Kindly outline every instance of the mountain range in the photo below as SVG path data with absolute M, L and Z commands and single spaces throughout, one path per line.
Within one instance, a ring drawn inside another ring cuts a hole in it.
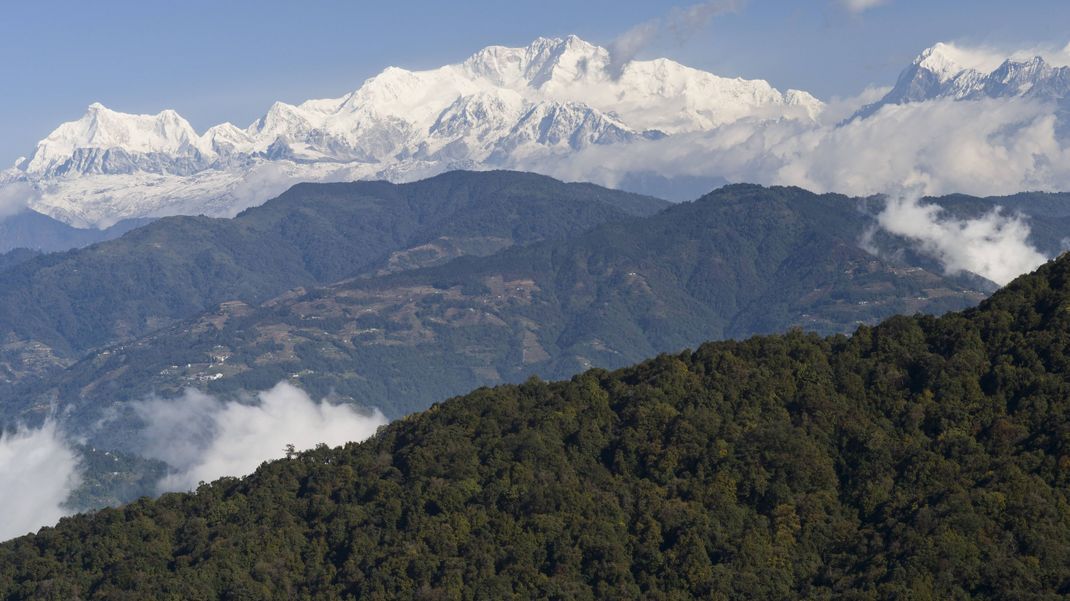
M 61 125 L 0 177 L 0 185 L 18 186 L 26 204 L 37 211 L 78 227 L 107 227 L 123 219 L 181 215 L 230 216 L 277 195 L 298 181 L 415 180 L 453 169 L 517 169 L 606 184 L 676 200 L 688 200 L 730 179 L 815 186 L 781 164 L 802 151 L 779 148 L 785 136 L 806 139 L 835 132 L 836 112 L 807 92 L 775 89 L 766 81 L 719 77 L 666 59 L 630 62 L 616 69 L 608 50 L 573 37 L 537 40 L 525 48 L 487 47 L 460 63 L 421 72 L 390 67 L 340 98 L 311 100 L 295 105 L 277 102 L 244 129 L 225 122 L 200 133 L 172 109 L 153 115 L 130 115 L 94 103 L 81 118 Z M 856 118 L 872 118 L 882 107 L 944 99 L 1013 98 L 1065 101 L 1068 94 L 1068 68 L 1048 65 L 1043 58 L 1009 60 L 988 73 L 966 65 L 954 45 L 938 44 L 922 53 L 903 73 L 897 85 L 883 99 L 858 111 Z M 696 155 L 699 150 L 737 157 L 696 163 L 683 173 L 670 173 L 628 158 L 654 152 L 660 155 Z M 852 192 L 850 173 L 842 173 L 831 189 Z
M 524 48 L 488 47 L 461 63 L 419 72 L 390 67 L 340 99 L 311 100 L 295 106 L 277 101 L 262 117 L 243 129 L 224 122 L 199 135 L 187 121 L 171 109 L 155 115 L 124 115 L 95 102 L 81 119 L 61 125 L 5 175 L 8 180 L 32 182 L 40 196 L 32 200 L 33 207 L 72 224 L 103 226 L 121 218 L 182 214 L 233 215 L 238 209 L 267 200 L 260 184 L 276 190 L 297 180 L 410 179 L 455 168 L 509 166 L 541 153 L 564 154 L 593 145 L 609 145 L 699 131 L 749 117 L 813 119 L 822 104 L 810 95 L 793 90 L 782 93 L 763 81 L 722 78 L 666 60 L 631 62 L 618 73 L 610 73 L 608 51 L 573 36 L 563 39 L 539 39 Z
M 118 453 L 136 469 L 158 474 L 162 467 L 138 460 L 141 420 L 136 408 L 146 398 L 178 398 L 193 389 L 232 401 L 287 381 L 315 396 L 378 410 L 393 419 L 479 386 L 521 381 L 532 374 L 559 379 L 592 367 L 612 368 L 711 339 L 747 337 L 797 327 L 826 334 L 845 334 L 896 313 L 939 313 L 973 305 L 998 287 L 981 276 L 948 267 L 916 241 L 881 228 L 888 199 L 817 195 L 794 187 L 726 186 L 693 202 L 677 204 L 586 184 L 566 184 L 541 175 L 509 172 L 453 172 L 409 184 L 374 182 L 298 185 L 283 195 L 232 219 L 174 217 L 161 219 L 112 241 L 65 253 L 25 258 L 0 272 L 0 336 L 4 339 L 0 404 L 5 423 L 37 423 L 51 415 L 95 453 Z M 945 212 L 948 219 L 979 223 L 1000 206 L 1016 212 L 1031 228 L 1028 242 L 1048 257 L 1060 253 L 1070 221 L 1065 195 L 1025 194 L 1005 198 L 945 197 L 922 201 Z M 139 471 L 110 489 L 92 478 L 78 496 L 84 508 L 122 502 L 154 491 L 155 481 Z
M 723 77 L 670 60 L 637 58 L 740 4 L 715 1 L 677 8 L 631 29 L 606 48 L 573 36 L 483 48 L 460 62 L 423 70 L 388 67 L 342 96 L 255 107 L 252 123 L 198 128 L 175 110 L 133 115 L 92 102 L 81 117 L 61 124 L 0 175 L 0 601 L 31 599 L 816 599 L 1070 599 L 1070 246 L 1070 50 L 1047 47 L 1014 52 L 943 42 L 921 51 L 891 85 L 827 100 L 757 78 Z M 881 1 L 841 2 L 855 20 Z
M 884 259 L 860 248 L 858 242 L 873 218 L 857 210 L 857 200 L 835 195 L 817 196 L 801 190 L 734 186 L 645 218 L 619 219 L 567 237 L 518 246 L 483 257 L 471 255 L 437 265 L 412 259 L 439 256 L 442 238 L 394 254 L 375 271 L 325 287 L 302 287 L 261 303 L 231 301 L 147 335 L 97 349 L 64 370 L 0 393 L 0 402 L 10 410 L 18 406 L 58 408 L 79 424 L 94 424 L 118 405 L 154 395 L 177 396 L 190 386 L 223 396 L 268 388 L 285 379 L 314 394 L 331 396 L 378 409 L 394 419 L 478 386 L 519 381 L 533 374 L 549 378 L 567 377 L 590 367 L 614 368 L 660 352 L 677 350 L 709 339 L 738 338 L 796 327 L 828 334 L 847 332 L 895 313 L 939 313 L 975 304 L 996 286 L 976 276 L 946 276 L 938 266 L 915 257 L 896 259 L 910 245 L 887 236 Z M 115 445 L 127 423 L 123 419 L 89 436 L 96 446 Z
M 895 86 L 880 100 L 863 108 L 855 116 L 864 118 L 889 105 L 896 105 L 940 99 L 963 100 L 1018 98 L 1058 101 L 1065 105 L 1070 99 L 1070 66 L 1051 65 L 1041 56 L 1017 59 L 1009 57 L 989 72 L 984 66 L 970 66 L 971 59 L 952 44 L 940 43 L 924 51 L 901 74 Z
M 259 303 L 293 288 L 326 284 L 381 268 L 430 264 L 464 254 L 490 254 L 510 245 L 578 233 L 600 223 L 633 214 L 647 216 L 669 205 L 666 201 L 580 184 L 566 184 L 538 175 L 488 172 L 447 174 L 431 180 L 398 186 L 384 182 L 326 185 L 299 185 L 271 202 L 230 219 L 199 217 L 170 217 L 133 230 L 121 238 L 76 251 L 39 256 L 0 272 L 0 373 L 9 381 L 44 373 L 77 359 L 87 351 L 102 345 L 135 338 L 228 301 Z

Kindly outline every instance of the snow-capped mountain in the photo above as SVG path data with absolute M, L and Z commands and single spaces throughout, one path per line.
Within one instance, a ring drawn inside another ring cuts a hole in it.
M 745 119 L 813 121 L 824 107 L 818 99 L 802 91 L 780 92 L 764 81 L 720 77 L 665 59 L 629 62 L 619 73 L 611 72 L 609 51 L 573 36 L 563 39 L 539 39 L 524 48 L 488 47 L 463 62 L 423 72 L 390 67 L 339 99 L 310 100 L 298 105 L 277 102 L 260 118 L 244 129 L 225 122 L 199 134 L 177 113 L 168 109 L 156 115 L 130 115 L 93 104 L 79 120 L 64 123 L 38 144 L 33 153 L 3 174 L 3 181 L 31 182 L 38 194 L 29 204 L 35 209 L 72 224 L 104 226 L 124 218 L 186 213 L 226 215 L 265 200 L 296 180 L 379 178 L 406 180 L 453 168 L 524 168 L 527 161 L 570 153 L 592 146 L 620 145 L 707 130 Z
M 939 43 L 925 50 L 901 74 L 894 88 L 880 100 L 863 108 L 856 116 L 865 117 L 872 115 L 885 106 L 921 102 L 938 99 L 973 100 L 988 98 L 1033 98 L 1045 100 L 1062 100 L 1070 97 L 1070 66 L 1052 66 L 1041 56 L 1007 58 L 991 71 L 982 63 L 976 64 L 979 59 L 949 43 Z
M 153 115 L 128 115 L 94 103 L 80 119 L 61 125 L 14 167 L 0 173 L 0 192 L 6 198 L 25 195 L 30 208 L 78 227 L 106 227 L 124 219 L 181 214 L 231 215 L 277 195 L 296 182 L 371 179 L 410 181 L 453 169 L 513 169 L 539 172 L 566 180 L 583 180 L 673 198 L 692 197 L 726 181 L 798 185 L 813 190 L 865 195 L 907 188 L 931 193 L 1013 193 L 1022 189 L 1065 190 L 1070 182 L 1070 66 L 1070 48 L 1048 53 L 1016 52 L 1007 56 L 945 43 L 928 48 L 903 71 L 895 87 L 880 100 L 857 111 L 841 102 L 828 106 L 804 91 L 779 91 L 765 81 L 721 77 L 664 59 L 614 64 L 608 50 L 574 37 L 537 40 L 525 48 L 487 47 L 464 61 L 423 72 L 389 67 L 341 98 L 275 104 L 246 128 L 224 123 L 200 133 L 173 110 Z

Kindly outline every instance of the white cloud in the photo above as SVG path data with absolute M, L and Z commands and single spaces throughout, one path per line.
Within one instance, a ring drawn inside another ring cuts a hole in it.
M 290 384 L 283 382 L 257 396 L 255 405 L 223 401 L 191 389 L 178 399 L 153 399 L 136 404 L 135 409 L 145 422 L 142 453 L 167 463 L 176 471 L 159 482 L 160 492 L 193 490 L 200 481 L 211 481 L 223 476 L 239 476 L 251 473 L 263 462 L 281 457 L 287 444 L 293 444 L 298 449 L 307 449 L 321 443 L 333 446 L 366 439 L 388 421 L 380 412 L 362 414 L 353 407 L 313 401 L 306 393 Z
M 63 506 L 72 491 L 81 482 L 78 456 L 66 443 L 54 422 L 48 421 L 39 429 L 22 429 L 14 433 L 0 435 L 0 541 L 23 535 L 47 525 L 53 525 L 62 517 L 71 513 Z
M 627 63 L 635 59 L 640 52 L 668 36 L 675 38 L 678 43 L 682 43 L 708 25 L 713 18 L 722 14 L 738 11 L 744 5 L 744 0 L 712 0 L 685 7 L 675 7 L 664 17 L 653 19 L 637 25 L 619 36 L 609 44 L 610 59 L 609 70 L 614 76 L 618 75 Z
M 947 273 L 956 273 L 964 270 L 978 274 L 1003 286 L 1020 274 L 1033 270 L 1047 259 L 1028 242 L 1030 229 L 1020 216 L 1007 213 L 1001 210 L 995 210 L 977 219 L 961 220 L 945 216 L 941 208 L 933 204 L 922 204 L 917 194 L 905 194 L 888 199 L 886 207 L 878 216 L 879 225 L 888 232 L 912 239 L 918 244 L 919 250 L 941 261 Z
M 839 0 L 841 5 L 848 11 L 854 14 L 859 14 L 882 5 L 888 4 L 890 0 Z
M 1055 65 L 1060 66 L 1070 66 L 1070 42 L 1067 45 L 1056 51 L 1051 52 L 1046 58 Z
M 0 220 L 16 214 L 25 210 L 33 200 L 37 198 L 38 194 L 34 188 L 29 184 L 24 182 L 12 182 L 5 184 L 0 184 Z
M 880 100 L 892 90 L 892 86 L 867 86 L 862 92 L 854 96 L 844 97 L 833 97 L 825 103 L 824 107 L 817 117 L 823 125 L 834 126 L 846 120 L 863 108 Z
M 768 149 L 781 163 L 774 173 L 754 174 L 771 183 L 793 184 L 819 191 L 836 191 L 859 196 L 915 188 L 928 195 L 963 193 L 987 196 L 1041 189 L 1049 190 L 1070 189 L 1070 153 L 1056 137 L 1056 117 L 1052 107 L 1044 103 L 1015 99 L 962 102 L 947 100 L 885 107 L 868 119 L 853 121 L 841 127 L 808 131 Z
M 666 176 L 721 176 L 730 181 L 799 186 L 818 192 L 830 191 L 863 196 L 917 188 L 926 195 L 962 193 L 986 196 L 1015 193 L 1025 190 L 1070 190 L 1070 152 L 1056 136 L 1056 114 L 1049 104 L 1021 99 L 958 102 L 947 100 L 888 106 L 866 119 L 856 120 L 838 127 L 795 120 L 768 121 L 742 120 L 704 133 L 677 135 L 660 140 L 621 145 L 593 146 L 566 156 L 549 154 L 525 156 L 515 165 L 571 180 L 587 179 L 615 186 L 627 172 L 655 171 Z
M 818 124 L 797 120 L 766 121 L 743 120 L 706 132 L 618 146 L 594 146 L 565 157 L 550 155 L 526 157 L 517 165 L 568 180 L 586 180 L 616 187 L 627 172 L 655 172 L 664 176 L 721 177 L 734 182 L 751 182 L 769 185 L 795 185 L 817 192 L 835 192 L 858 196 L 901 194 L 905 189 L 926 195 L 961 193 L 983 196 L 1008 195 L 1027 190 L 1070 190 L 1070 151 L 1056 135 L 1057 117 L 1052 104 L 1022 99 L 999 99 L 963 102 L 944 100 L 885 107 L 872 116 L 835 127 L 836 118 L 866 98 L 848 100 Z M 945 228 L 962 247 L 956 253 L 937 245 L 928 245 L 949 270 L 968 269 L 1002 283 L 1036 265 L 1039 257 L 1010 242 L 1025 239 L 1026 224 L 1000 226 L 989 218 L 978 223 Z M 1002 261 L 989 251 L 1014 247 L 1016 253 Z

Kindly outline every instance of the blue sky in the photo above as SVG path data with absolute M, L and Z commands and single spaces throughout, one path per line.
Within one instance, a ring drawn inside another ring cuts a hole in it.
M 136 1 L 65 2 L 42 0 L 0 7 L 0 51 L 3 86 L 0 90 L 0 165 L 9 165 L 61 122 L 79 117 L 90 102 L 99 101 L 119 111 L 152 113 L 174 107 L 200 131 L 223 120 L 246 126 L 276 100 L 298 102 L 310 97 L 339 97 L 387 65 L 422 69 L 460 60 L 489 44 L 524 45 L 535 37 L 574 34 L 604 45 L 633 26 L 695 2 L 635 0 L 562 0 L 518 1 L 467 0 L 463 3 L 404 0 L 278 2 L 262 0 L 156 2 Z M 865 11 L 852 12 L 842 5 L 849 0 L 748 0 L 736 13 L 720 16 L 685 39 L 667 38 L 641 52 L 642 57 L 665 56 L 723 75 L 766 79 L 779 88 L 802 88 L 822 98 L 857 93 L 869 84 L 889 85 L 916 53 L 939 40 L 1013 48 L 1070 43 L 1070 4 L 1064 0 L 1005 1 L 989 0 L 886 0 Z

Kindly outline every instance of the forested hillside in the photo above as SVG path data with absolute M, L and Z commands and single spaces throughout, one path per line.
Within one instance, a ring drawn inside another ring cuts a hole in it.
M 140 336 L 228 301 L 260 302 L 295 287 L 329 283 L 375 270 L 395 271 L 440 262 L 465 254 L 489 254 L 509 246 L 579 233 L 604 222 L 656 212 L 669 204 L 665 201 L 614 191 L 587 184 L 565 184 L 541 175 L 505 172 L 456 172 L 403 186 L 382 182 L 297 185 L 281 196 L 234 218 L 178 217 L 162 219 L 115 240 L 80 250 L 39 257 L 0 272 L 0 377 L 11 382 L 69 364 L 90 349 Z
M 878 258 L 859 247 L 859 239 L 872 222 L 853 199 L 838 195 L 816 195 L 800 189 L 733 185 L 644 219 L 621 220 L 569 238 L 511 248 L 492 256 L 463 258 L 437 267 L 346 281 L 329 287 L 298 291 L 258 306 L 234 302 L 141 339 L 97 352 L 48 380 L 0 393 L 0 400 L 6 407 L 61 405 L 77 423 L 94 424 L 118 402 L 153 394 L 176 395 L 190 385 L 223 395 L 268 388 L 286 378 L 317 396 L 337 394 L 397 418 L 478 386 L 523 381 L 526 377 L 565 378 L 591 367 L 614 368 L 711 340 L 777 332 L 796 326 L 823 334 L 844 333 L 898 313 L 940 313 L 977 304 L 991 289 L 976 278 L 952 277 L 892 258 Z M 97 445 L 114 445 L 117 437 L 107 430 L 94 432 Z
M 1070 593 L 1070 258 L 1065 256 L 1017 280 L 974 309 L 939 317 L 895 317 L 846 337 L 794 333 L 710 344 L 613 372 L 593 369 L 568 381 L 481 389 L 394 423 L 364 443 L 337 449 L 320 448 L 264 465 L 253 476 L 205 484 L 194 494 L 178 494 L 62 521 L 56 528 L 0 545 L 0 598 L 7 599 L 528 599 L 1062 599 Z

